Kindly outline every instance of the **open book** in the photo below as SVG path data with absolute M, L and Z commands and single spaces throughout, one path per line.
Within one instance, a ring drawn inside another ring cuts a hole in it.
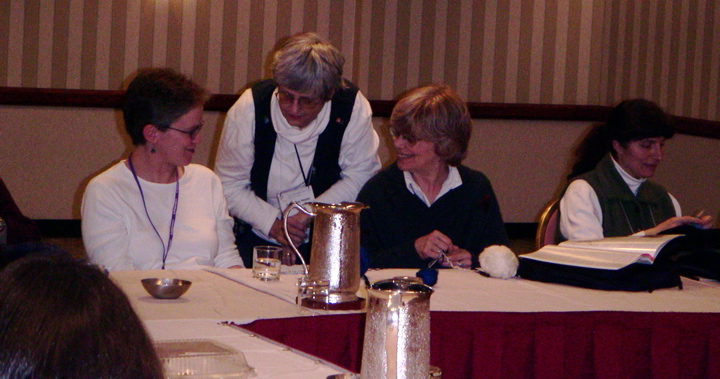
M 662 235 L 638 237 L 613 237 L 588 241 L 566 241 L 556 245 L 547 245 L 535 252 L 521 255 L 522 258 L 572 266 L 614 270 L 620 269 L 633 263 L 641 263 L 652 264 L 660 250 L 670 241 L 682 235 L 674 234 L 672 235 Z

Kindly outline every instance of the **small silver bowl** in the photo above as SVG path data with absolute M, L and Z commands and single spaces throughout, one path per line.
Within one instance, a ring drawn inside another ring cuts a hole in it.
M 160 299 L 176 299 L 183 295 L 191 286 L 192 282 L 186 280 L 170 278 L 148 278 L 141 280 L 143 286 L 148 293 L 154 297 Z

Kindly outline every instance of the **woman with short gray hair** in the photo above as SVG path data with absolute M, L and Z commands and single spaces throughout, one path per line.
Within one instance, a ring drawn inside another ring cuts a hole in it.
M 380 167 L 377 151 L 379 140 L 371 122 L 372 112 L 369 103 L 356 86 L 343 78 L 344 57 L 336 47 L 314 33 L 305 33 L 292 36 L 275 52 L 272 65 L 273 78 L 259 82 L 243 93 L 227 114 L 216 161 L 216 172 L 221 179 L 231 215 L 236 218 L 236 244 L 247 267 L 252 263 L 252 248 L 257 245 L 282 245 L 288 253 L 291 242 L 306 254 L 309 250 L 307 232 L 310 220 L 308 216 L 298 213 L 288 219 L 288 230 L 292 241 L 286 241 L 281 220 L 282 212 L 292 200 L 301 203 L 311 201 L 334 203 L 354 200 L 361 187 Z M 294 258 L 290 257 L 285 263 L 291 263 Z
M 341 52 L 332 45 L 314 33 L 305 33 L 290 39 L 275 53 L 272 67 L 273 77 L 278 85 L 296 90 L 326 101 L 331 100 L 334 92 L 347 87 L 342 77 L 345 60 Z

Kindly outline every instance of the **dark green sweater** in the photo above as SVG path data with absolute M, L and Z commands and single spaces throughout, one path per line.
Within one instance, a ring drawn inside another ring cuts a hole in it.
M 668 192 L 661 186 L 648 180 L 642 183 L 638 189 L 637 195 L 634 195 L 615 167 L 609 155 L 603 158 L 595 169 L 578 177 L 587 181 L 592 187 L 598 196 L 603 216 L 603 237 L 627 236 L 651 228 L 675 215 L 675 210 Z

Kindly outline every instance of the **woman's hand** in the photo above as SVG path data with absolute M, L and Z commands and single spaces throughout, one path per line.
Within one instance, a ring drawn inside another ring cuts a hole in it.
M 470 252 L 455 245 L 452 245 L 448 252 L 446 254 L 447 259 L 442 262 L 442 265 L 446 267 L 455 267 L 457 266 L 466 268 L 470 268 L 472 265 L 472 256 Z
M 415 249 L 421 259 L 439 259 L 443 253 L 448 252 L 453 245 L 451 239 L 437 230 L 434 231 L 415 240 Z
M 295 246 L 299 246 L 307 237 L 306 231 L 310 221 L 311 217 L 301 212 L 299 212 L 294 215 L 288 217 L 288 234 L 290 235 L 291 241 Z M 274 221 L 268 235 L 274 239 L 283 246 L 289 246 L 289 242 L 285 237 L 283 220 L 278 219 Z
M 645 236 L 651 236 L 656 235 L 666 230 L 671 229 L 675 227 L 683 225 L 694 224 L 703 229 L 708 229 L 712 227 L 712 216 L 708 215 L 700 217 L 686 216 L 676 217 L 672 217 L 652 228 L 645 230 Z
M 295 265 L 297 256 L 294 250 L 288 245 L 283 245 L 282 247 L 281 260 L 281 264 L 284 265 L 290 266 Z
M 700 222 L 695 222 L 697 225 L 703 229 L 709 229 L 713 227 L 713 217 L 710 215 L 706 215 L 701 217 L 696 217 L 699 221 Z

